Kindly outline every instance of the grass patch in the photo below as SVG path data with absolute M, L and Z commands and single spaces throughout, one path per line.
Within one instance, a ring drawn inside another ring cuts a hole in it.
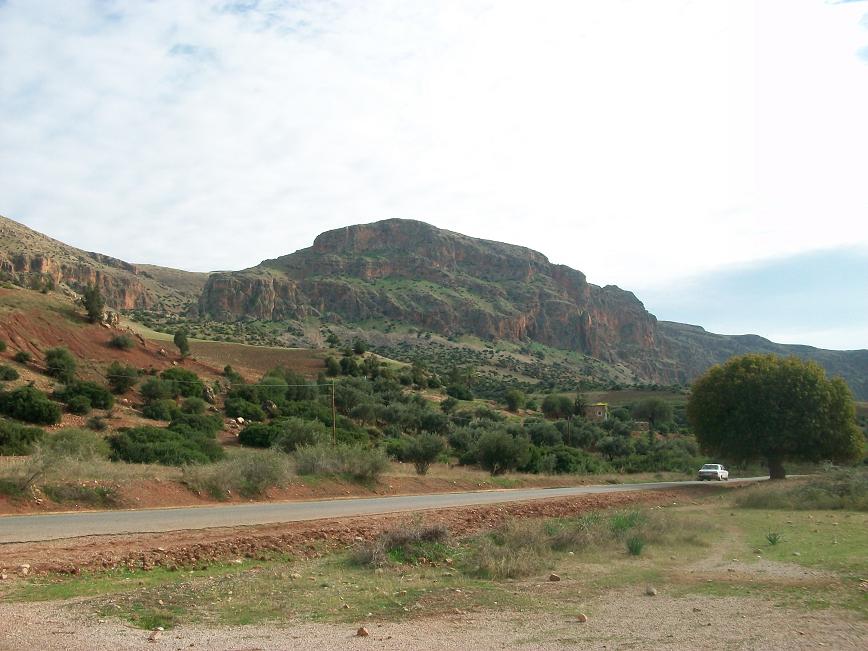
M 40 489 L 55 503 L 70 503 L 105 508 L 118 505 L 118 496 L 116 488 L 96 485 L 92 486 L 77 484 L 43 484 Z
M 413 565 L 443 562 L 455 555 L 456 549 L 449 546 L 450 538 L 448 528 L 439 524 L 424 526 L 418 520 L 413 523 L 387 530 L 378 536 L 373 542 L 357 545 L 350 554 L 351 561 L 357 565 L 379 567 L 392 563 Z
M 291 475 L 289 458 L 284 454 L 273 450 L 250 451 L 244 454 L 234 454 L 227 459 L 211 465 L 193 465 L 184 467 L 182 481 L 189 489 L 197 493 L 205 493 L 216 499 L 225 500 L 235 493 L 247 498 L 261 497 L 269 488 L 285 485 Z
M 837 510 L 868 511 L 868 469 L 851 469 L 835 471 L 802 481 L 772 482 L 755 485 L 745 491 L 736 501 L 737 505 L 743 508 L 793 510 Z

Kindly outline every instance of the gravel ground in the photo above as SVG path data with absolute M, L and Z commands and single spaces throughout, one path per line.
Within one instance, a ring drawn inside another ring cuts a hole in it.
M 868 623 L 851 613 L 829 610 L 800 612 L 776 607 L 762 600 L 742 598 L 644 596 L 623 592 L 612 592 L 588 604 L 586 624 L 566 616 L 505 612 L 473 612 L 384 624 L 359 622 L 370 630 L 370 637 L 355 637 L 355 627 L 349 625 L 284 623 L 279 625 L 213 628 L 185 626 L 161 633 L 156 641 L 148 641 L 149 632 L 128 627 L 116 620 L 98 620 L 82 613 L 74 604 L 0 604 L 0 648 L 4 651 L 45 651 L 142 649 L 171 650 L 205 648 L 209 651 L 332 648 L 363 649 L 494 649 L 513 648 L 536 649 L 649 649 L 690 650 L 702 648 L 743 650 L 771 649 L 868 649 Z

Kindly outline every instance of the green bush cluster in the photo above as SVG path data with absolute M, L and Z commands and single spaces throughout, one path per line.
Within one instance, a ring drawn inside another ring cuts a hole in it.
M 61 415 L 61 408 L 45 394 L 34 387 L 24 386 L 8 391 L 0 391 L 0 413 L 14 419 L 30 423 L 44 425 L 52 425 L 60 421 Z
M 103 409 L 111 409 L 114 404 L 114 397 L 108 389 L 96 383 L 87 381 L 75 381 L 54 392 L 54 397 L 67 405 L 68 410 L 72 413 L 82 415 L 89 413 L 92 408 Z
M 127 333 L 123 333 L 115 335 L 110 339 L 109 344 L 111 347 L 126 351 L 131 350 L 135 347 L 135 339 Z
M 19 379 L 19 374 L 17 370 L 7 365 L 0 365 L 0 381 L 13 381 Z

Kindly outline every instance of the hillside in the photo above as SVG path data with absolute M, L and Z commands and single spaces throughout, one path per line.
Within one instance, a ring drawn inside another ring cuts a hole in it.
M 631 292 L 612 286 L 591 285 L 582 272 L 550 262 L 544 255 L 523 247 L 473 238 L 416 221 L 393 219 L 334 230 L 318 235 L 312 246 L 241 271 L 204 274 L 127 263 L 101 254 L 84 252 L 42 235 L 8 219 L 0 218 L 0 273 L 17 284 L 41 289 L 49 285 L 79 290 L 87 283 L 99 283 L 109 304 L 156 328 L 171 332 L 184 325 L 196 337 L 279 346 L 322 348 L 327 335 L 336 334 L 345 341 L 360 335 L 385 355 L 404 361 L 420 360 L 442 370 L 453 364 L 469 364 L 492 376 L 510 374 L 522 383 L 572 386 L 583 379 L 594 385 L 646 383 L 684 384 L 713 364 L 747 351 L 792 354 L 821 363 L 830 374 L 844 376 L 859 399 L 868 399 L 868 351 L 833 351 L 778 344 L 754 335 L 734 336 L 712 334 L 696 326 L 658 321 Z
M 0 215 L 0 277 L 16 284 L 34 289 L 51 288 L 79 290 L 89 284 L 98 285 L 110 306 L 120 309 L 140 308 L 158 310 L 169 313 L 177 313 L 186 310 L 196 299 L 207 278 L 207 274 L 195 273 L 150 266 L 137 266 L 100 253 L 86 252 L 50 238 Z

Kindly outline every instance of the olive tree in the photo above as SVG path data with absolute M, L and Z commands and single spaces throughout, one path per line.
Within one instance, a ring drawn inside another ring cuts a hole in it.
M 731 358 L 724 364 L 713 367 L 694 383 L 687 408 L 688 419 L 703 450 L 734 461 L 766 460 L 771 479 L 785 479 L 784 462 L 788 460 L 817 461 L 825 460 L 842 461 L 859 457 L 864 438 L 856 424 L 853 396 L 841 378 L 829 379 L 818 364 L 793 357 L 785 358 L 773 355 L 750 354 Z

